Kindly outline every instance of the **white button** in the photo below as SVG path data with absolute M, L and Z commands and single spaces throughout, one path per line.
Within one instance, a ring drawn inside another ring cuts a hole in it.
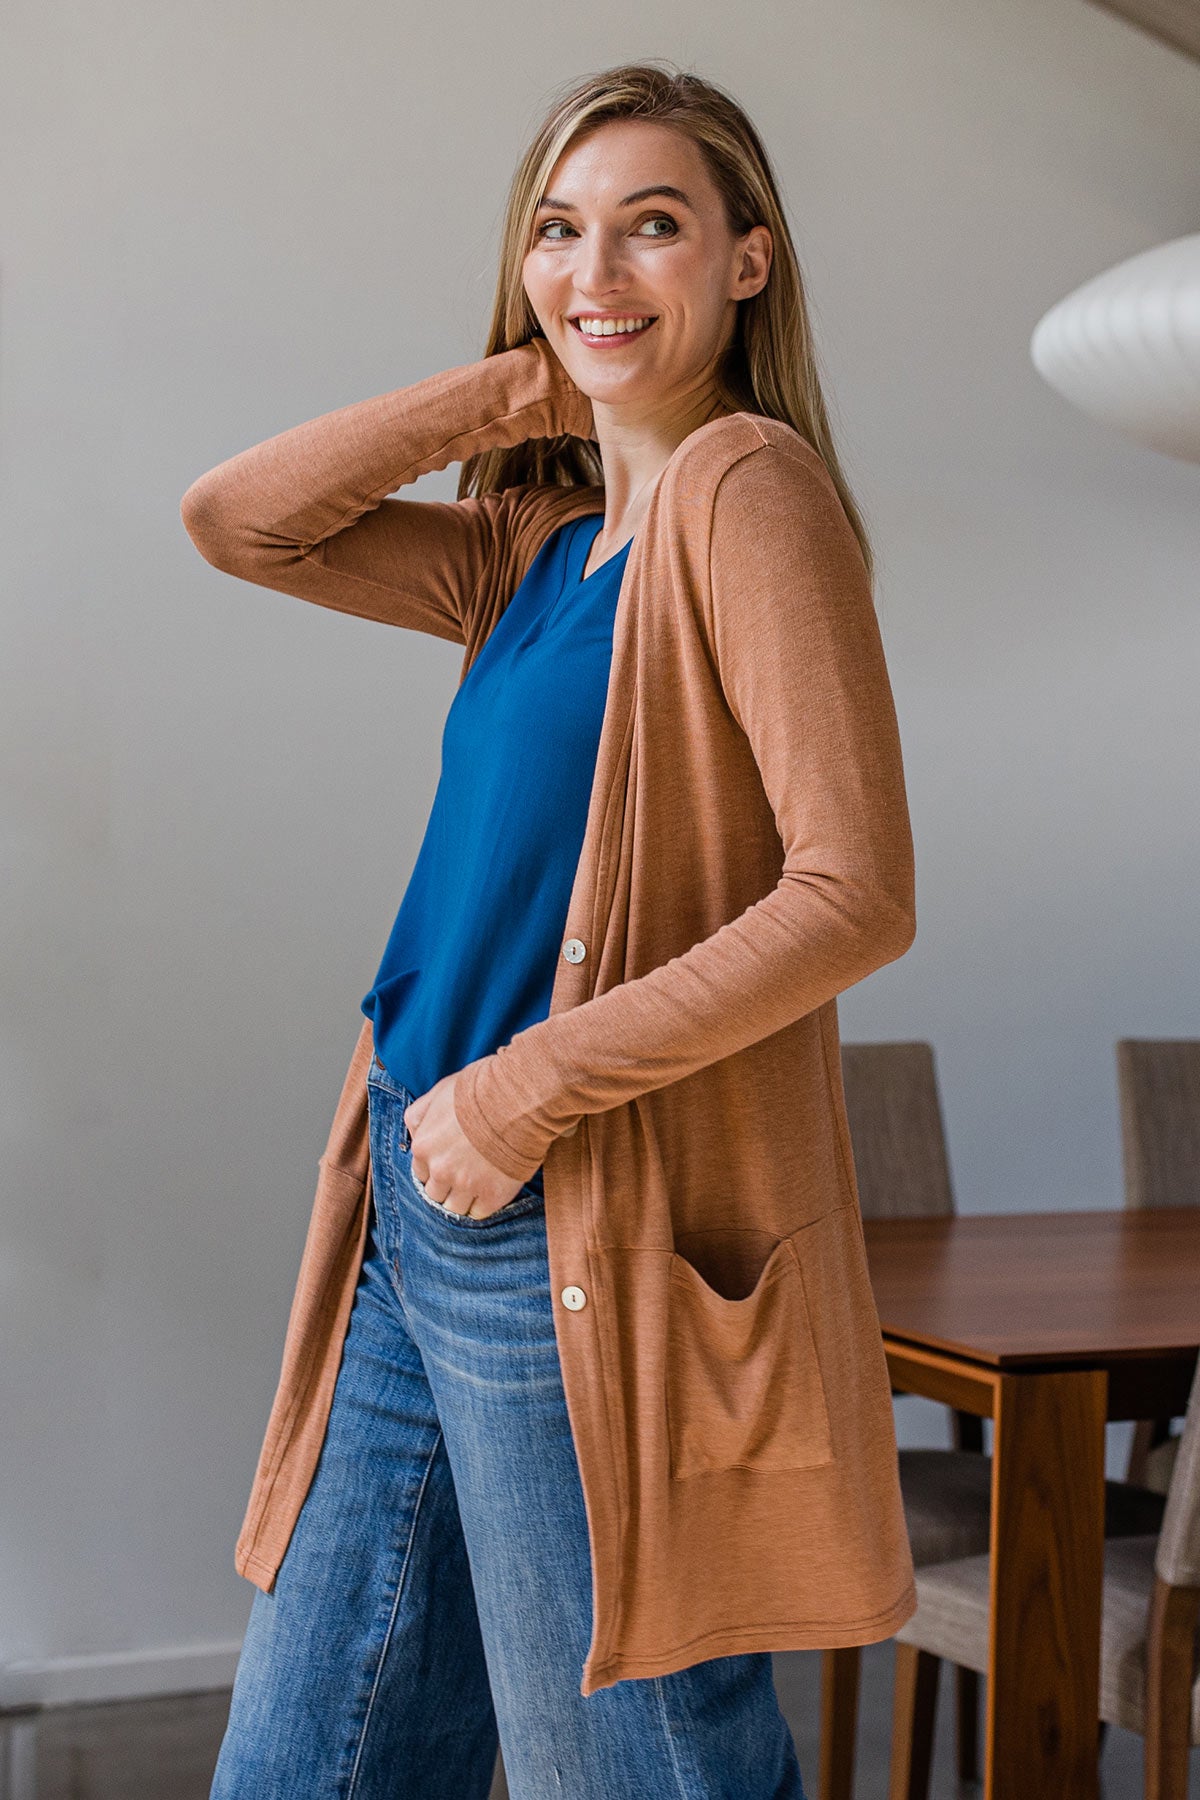
M 576 938 L 568 938 L 563 945 L 563 955 L 570 963 L 579 963 L 585 958 L 586 948 L 583 942 Z
M 586 1296 L 583 1290 L 577 1286 L 567 1286 L 562 1290 L 561 1297 L 563 1304 L 571 1310 L 580 1310 L 586 1303 Z

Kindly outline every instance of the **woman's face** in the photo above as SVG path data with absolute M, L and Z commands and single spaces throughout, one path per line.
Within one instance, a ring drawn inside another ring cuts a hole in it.
M 728 228 L 721 200 L 697 146 L 680 131 L 654 121 L 622 120 L 608 122 L 566 151 L 553 169 L 523 265 L 524 287 L 545 336 L 575 382 L 595 402 L 634 410 L 693 395 L 708 383 L 735 329 L 737 301 L 759 291 L 769 275 L 772 238 L 764 225 L 736 238 Z M 642 329 L 589 339 L 579 322 L 605 317 L 653 320 Z

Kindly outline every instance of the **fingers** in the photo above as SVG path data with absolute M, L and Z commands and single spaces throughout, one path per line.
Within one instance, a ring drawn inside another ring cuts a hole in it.
M 475 1196 L 472 1196 L 465 1207 L 452 1205 L 453 1189 L 443 1198 L 439 1199 L 428 1190 L 424 1178 L 418 1175 L 414 1163 L 411 1167 L 413 1181 L 424 1198 L 431 1203 L 460 1216 L 473 1217 L 472 1208 Z

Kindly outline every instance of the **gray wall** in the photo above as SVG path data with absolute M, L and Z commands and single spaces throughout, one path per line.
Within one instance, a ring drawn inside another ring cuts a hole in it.
M 911 952 L 844 997 L 846 1037 L 928 1036 L 938 1053 L 959 1202 L 965 1210 L 1120 1204 L 1113 1038 L 1196 1032 L 1197 471 L 1122 441 L 1062 404 L 1030 367 L 1029 333 L 1052 301 L 1118 259 L 1196 228 L 1200 68 L 1081 0 L 852 0 L 739 6 L 617 0 L 598 13 L 532 4 L 458 7 L 111 3 L 57 9 L 11 0 L 1 96 L 0 420 L 6 565 L 1 713 L 6 899 L 0 1062 L 5 1188 L 0 1244 L 4 1473 L 0 1543 L 0 1650 L 9 1696 L 132 1692 L 225 1677 L 253 1595 L 231 1558 L 272 1391 L 321 1148 L 378 958 L 421 837 L 459 653 L 233 581 L 202 563 L 179 524 L 179 495 L 207 467 L 294 422 L 480 355 L 507 172 L 553 86 L 629 55 L 667 55 L 731 86 L 756 118 L 776 159 L 808 278 L 840 440 L 881 556 L 880 607 L 904 737 L 919 868 L 919 934 Z M 942 1421 L 901 1406 L 906 1435 Z M 453 470 L 415 491 L 452 497 Z

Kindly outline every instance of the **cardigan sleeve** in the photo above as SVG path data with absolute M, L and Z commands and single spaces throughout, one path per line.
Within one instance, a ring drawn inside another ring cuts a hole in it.
M 544 338 L 537 337 L 518 347 L 428 376 L 411 385 L 338 409 L 273 437 L 219 464 L 191 485 L 181 500 L 181 515 L 188 533 L 205 559 L 227 573 L 331 608 L 465 643 L 471 599 L 501 545 L 514 489 L 451 501 L 388 500 L 395 489 L 482 450 L 563 434 L 590 436 L 594 432 L 591 405 Z
M 488 1160 L 515 1179 L 528 1179 L 550 1143 L 585 1114 L 601 1111 L 678 1080 L 781 1029 L 905 952 L 915 937 L 913 852 L 896 713 L 865 563 L 828 472 L 815 453 L 765 444 L 735 461 L 720 477 L 713 500 L 706 569 L 695 570 L 722 689 L 751 745 L 782 841 L 782 870 L 776 887 L 716 932 L 659 967 L 525 1028 L 494 1053 L 465 1066 L 455 1084 L 455 1109 L 462 1130 Z

